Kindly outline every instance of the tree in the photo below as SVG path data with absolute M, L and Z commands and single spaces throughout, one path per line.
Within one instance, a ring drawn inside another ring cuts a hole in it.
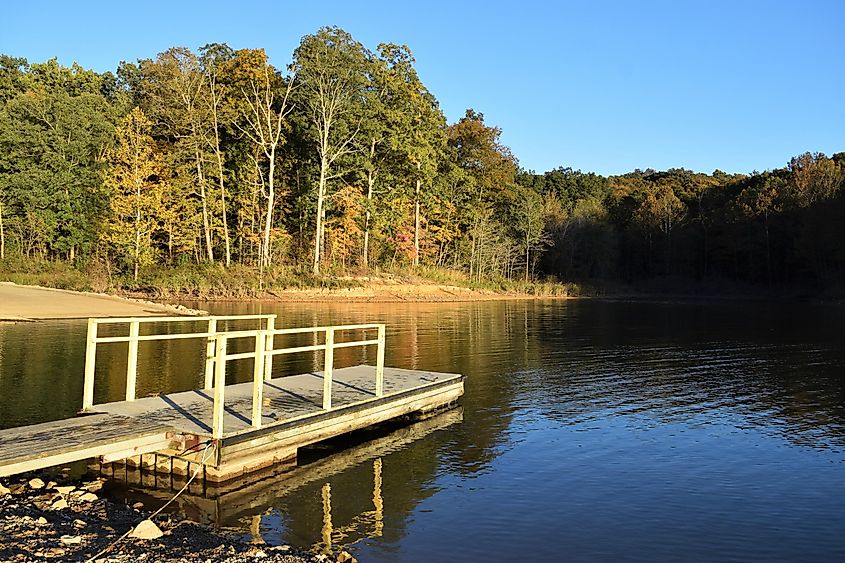
M 238 126 L 264 158 L 267 166 L 266 176 L 261 173 L 258 159 L 254 157 L 263 196 L 266 200 L 260 263 L 261 267 L 269 267 L 271 263 L 271 235 L 277 186 L 276 181 L 279 152 L 286 140 L 283 134 L 287 127 L 286 117 L 291 111 L 289 100 L 294 83 L 294 75 L 284 79 L 266 62 L 266 54 L 262 51 L 237 51 L 238 58 L 246 62 L 244 66 L 254 69 L 247 76 L 247 87 L 242 90 L 244 104 L 241 114 L 246 125 Z
M 638 222 L 646 229 L 650 247 L 651 245 L 651 232 L 655 229 L 663 233 L 665 242 L 665 259 L 666 274 L 670 273 L 671 263 L 671 241 L 672 233 L 678 223 L 686 214 L 686 207 L 675 194 L 671 186 L 664 183 L 647 193 L 644 200 L 637 211 Z
M 226 70 L 231 64 L 234 54 L 231 48 L 224 44 L 212 44 L 204 46 L 200 51 L 201 55 L 200 61 L 205 77 L 205 84 L 208 89 L 207 104 L 212 121 L 210 134 L 206 138 L 206 142 L 214 154 L 217 167 L 218 186 L 220 191 L 221 217 L 224 242 L 224 259 L 226 267 L 231 266 L 231 248 L 230 231 L 228 221 L 226 187 L 224 165 L 224 152 L 221 140 L 221 130 L 224 126 L 233 122 L 233 109 L 228 101 L 230 86 L 225 80 Z
M 116 145 L 105 153 L 111 167 L 106 178 L 106 186 L 112 191 L 111 214 L 106 223 L 105 237 L 108 244 L 114 248 L 119 255 L 129 259 L 132 265 L 133 279 L 137 281 L 140 267 L 154 262 L 153 233 L 157 225 L 161 198 L 162 159 L 151 136 L 151 123 L 140 108 L 134 108 L 123 120 L 116 131 Z
M 770 216 L 782 210 L 781 199 L 786 187 L 785 179 L 767 173 L 763 178 L 756 181 L 750 186 L 742 190 L 738 197 L 738 202 L 744 213 L 753 218 L 762 218 L 765 238 L 766 266 L 768 283 L 772 282 L 772 267 L 770 233 Z
M 177 170 L 176 177 L 184 176 L 179 183 L 183 189 L 198 196 L 201 216 L 202 237 L 206 259 L 211 262 L 215 260 L 212 230 L 211 204 L 209 200 L 206 169 L 208 144 L 207 140 L 213 125 L 210 113 L 209 90 L 206 86 L 206 79 L 197 56 L 187 48 L 172 48 L 156 56 L 156 61 L 141 61 L 145 102 L 142 106 L 158 127 L 158 133 L 172 144 L 173 163 Z
M 423 186 L 431 188 L 446 142 L 445 119 L 434 97 L 421 82 L 413 66 L 415 60 L 408 47 L 382 43 L 379 47 L 380 59 L 386 67 L 385 79 L 386 117 L 389 124 L 389 144 L 406 168 L 409 176 L 413 178 L 414 220 L 414 242 L 413 267 L 419 266 L 422 216 L 421 209 Z
M 88 252 L 95 240 L 98 221 L 107 203 L 102 192 L 102 154 L 113 137 L 112 111 L 107 102 L 98 94 L 84 93 L 72 96 L 62 89 L 46 90 L 37 86 L 17 95 L 6 103 L 0 112 L 0 191 L 3 195 L 5 215 L 9 217 L 9 228 L 19 232 L 31 242 L 23 245 L 43 256 L 63 257 L 72 262 L 80 252 Z M 38 229 L 34 232 L 24 233 L 25 229 Z
M 356 151 L 356 142 L 360 129 L 360 118 L 356 119 L 355 105 L 362 97 L 366 82 L 365 71 L 369 54 L 351 35 L 337 27 L 323 27 L 314 35 L 305 36 L 294 54 L 294 69 L 301 82 L 301 100 L 308 124 L 309 135 L 316 151 L 319 172 L 316 187 L 317 202 L 316 206 L 312 272 L 316 275 L 320 273 L 321 249 L 323 245 L 327 190 L 328 182 L 344 176 L 348 172 L 339 167 L 343 158 Z
M 495 207 L 500 206 L 514 186 L 517 169 L 517 162 L 508 148 L 500 144 L 501 128 L 485 126 L 483 114 L 468 109 L 465 116 L 448 128 L 448 143 L 453 152 L 456 164 L 464 171 L 461 180 L 463 196 L 462 206 L 465 210 L 466 229 L 470 237 L 470 247 L 469 268 L 470 276 L 480 277 L 486 267 L 481 258 L 485 255 L 484 245 L 490 240 L 488 234 L 492 232 L 492 221 Z
M 544 209 L 544 203 L 542 197 L 532 189 L 524 187 L 516 187 L 514 194 L 514 198 L 511 204 L 511 212 L 513 219 L 513 227 L 521 239 L 525 258 L 525 264 L 524 281 L 527 283 L 534 264 L 531 259 L 531 251 L 539 249 L 544 241 L 545 216 Z

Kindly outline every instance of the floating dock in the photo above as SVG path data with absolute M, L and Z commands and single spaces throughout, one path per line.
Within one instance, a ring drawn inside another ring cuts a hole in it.
M 105 463 L 126 460 L 126 464 L 176 475 L 202 475 L 205 481 L 222 482 L 283 462 L 293 462 L 300 447 L 402 417 L 434 412 L 454 405 L 463 393 L 463 375 L 384 367 L 385 325 L 377 324 L 275 329 L 275 315 L 250 316 L 89 319 L 82 417 L 0 431 L 0 477 L 93 458 Z M 198 339 L 206 349 L 204 388 L 143 398 L 135 398 L 139 341 Z M 106 343 L 127 343 L 126 400 L 94 405 L 96 346 Z M 323 370 L 291 376 L 273 377 L 273 357 L 297 353 L 316 353 L 323 358 Z M 334 368 L 334 353 L 337 348 L 377 346 L 375 365 Z M 228 362 L 251 359 L 254 373 L 251 381 L 226 384 Z M 277 348 L 277 336 L 311 334 L 312 345 Z M 259 322 L 258 329 L 231 331 L 217 330 L 227 321 Z M 111 325 L 112 331 L 128 326 L 128 335 L 98 336 L 102 325 Z M 250 350 L 231 354 L 229 342 L 239 339 L 248 341 Z M 172 323 L 200 325 L 201 331 L 172 332 Z M 350 335 L 364 334 L 361 340 L 349 340 Z
M 365 494 L 367 485 L 355 481 L 355 490 L 346 491 L 346 497 L 358 500 L 369 499 L 375 502 L 372 515 L 381 520 L 381 503 L 376 499 L 383 499 L 385 494 L 381 486 L 381 469 L 382 457 L 422 439 L 437 431 L 446 429 L 463 421 L 463 410 L 458 406 L 388 430 L 379 430 L 370 440 L 339 450 L 331 450 L 330 454 L 299 465 L 281 464 L 221 483 L 194 481 L 173 501 L 180 507 L 180 513 L 190 514 L 192 519 L 217 526 L 235 526 L 246 518 L 252 518 L 271 509 L 278 499 L 306 486 L 316 484 L 323 486 L 333 477 L 352 467 L 369 465 L 373 467 L 372 495 Z M 154 508 L 173 499 L 174 493 L 186 485 L 184 477 L 170 475 L 117 462 L 92 466 L 92 471 L 123 486 L 125 497 L 143 501 L 147 506 Z M 324 522 L 331 521 L 331 502 L 311 507 L 318 513 L 321 507 L 324 512 Z M 353 508 L 344 504 L 344 510 L 349 512 Z M 367 517 L 366 511 L 362 510 L 361 517 Z M 332 528 L 339 529 L 336 521 Z

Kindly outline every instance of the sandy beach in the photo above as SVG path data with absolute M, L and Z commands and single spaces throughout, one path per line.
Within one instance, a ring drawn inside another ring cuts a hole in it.
M 6 282 L 0 282 L 0 321 L 29 321 L 45 319 L 60 319 L 98 317 L 189 315 L 197 313 L 181 306 L 173 306 L 101 294 L 79 292 L 31 286 L 24 286 Z

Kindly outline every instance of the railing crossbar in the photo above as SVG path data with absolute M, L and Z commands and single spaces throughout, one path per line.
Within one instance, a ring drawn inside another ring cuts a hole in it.
M 255 315 L 244 315 L 202 316 L 150 317 L 131 317 L 99 318 L 90 319 L 97 325 L 110 324 L 127 324 L 133 322 L 143 323 L 164 322 L 206 322 L 213 319 L 220 321 L 235 320 L 254 320 L 276 318 L 276 314 L 259 314 Z
M 325 332 L 329 329 L 333 329 L 337 332 L 356 330 L 378 329 L 380 325 L 376 324 L 363 324 L 359 325 L 322 326 L 314 327 L 307 327 L 295 328 L 277 329 L 270 331 L 272 335 L 279 335 L 303 333 Z
M 171 340 L 213 337 L 224 332 L 202 332 L 200 333 L 187 333 L 169 334 L 149 335 L 131 336 L 97 337 L 93 342 L 100 343 L 111 343 L 140 341 Z M 256 330 L 251 330 L 227 331 L 224 333 L 231 339 L 254 337 Z

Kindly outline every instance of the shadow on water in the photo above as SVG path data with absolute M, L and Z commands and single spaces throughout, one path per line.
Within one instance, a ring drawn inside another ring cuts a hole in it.
M 463 373 L 468 377 L 459 420 L 434 419 L 317 453 L 316 460 L 303 453 L 298 465 L 214 492 L 192 490 L 179 507 L 189 517 L 233 527 L 271 542 L 321 549 L 343 545 L 364 561 L 551 559 L 555 560 L 754 559 L 845 559 L 845 513 L 839 504 L 845 493 L 845 314 L 843 306 L 721 303 L 634 303 L 585 300 L 581 301 L 514 301 L 455 304 L 201 304 L 215 314 L 278 313 L 277 325 L 288 327 L 382 321 L 388 325 L 386 364 L 397 367 Z M 80 406 L 85 322 L 63 321 L 26 326 L 0 325 L 0 394 L 16 401 L 0 401 L 0 427 L 67 417 Z M 178 341 L 140 351 L 139 394 L 190 389 L 202 380 L 202 348 L 188 342 Z M 99 357 L 98 401 L 122 397 L 126 351 L 118 348 Z M 308 354 L 277 362 L 276 376 L 320 370 L 320 362 Z M 337 350 L 338 367 L 372 361 L 373 351 Z M 248 361 L 235 370 L 234 379 L 245 381 L 252 375 Z

